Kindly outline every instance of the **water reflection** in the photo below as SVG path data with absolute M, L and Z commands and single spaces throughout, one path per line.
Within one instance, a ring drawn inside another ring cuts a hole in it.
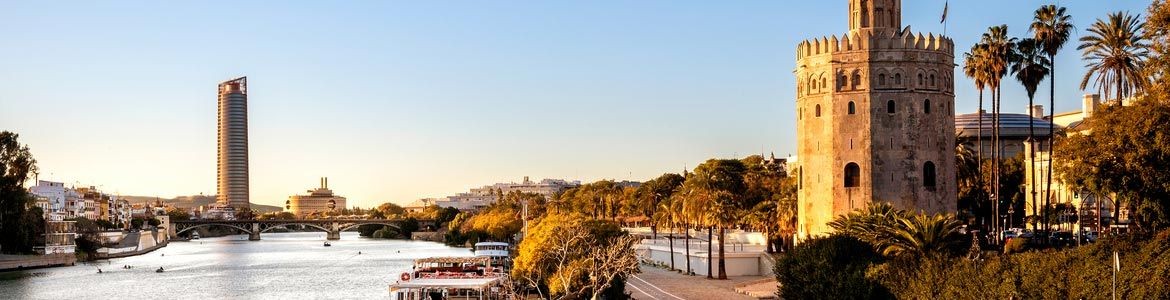
M 438 243 L 394 240 L 378 240 L 361 238 L 354 232 L 343 233 L 341 241 L 333 241 L 331 247 L 323 247 L 324 234 L 314 232 L 265 234 L 260 242 L 245 241 L 246 236 L 235 236 L 171 243 L 168 247 L 143 255 L 68 267 L 0 273 L 0 299 L 63 299 L 80 297 L 102 299 L 137 297 L 183 299 L 211 299 L 234 298 L 267 299 L 279 298 L 294 299 L 354 299 L 387 298 L 386 287 L 397 275 L 409 270 L 413 259 L 434 256 L 470 256 L 471 252 L 464 248 L 451 248 Z M 162 274 L 154 271 L 160 267 L 166 269 Z

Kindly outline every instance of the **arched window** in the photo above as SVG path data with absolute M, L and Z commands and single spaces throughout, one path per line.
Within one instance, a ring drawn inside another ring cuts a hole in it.
M 924 78 L 923 74 L 919 73 L 917 77 L 917 85 L 919 86 L 923 86 L 924 84 Z
M 819 104 L 815 106 L 815 117 L 820 117 L 821 115 L 821 107 Z
M 930 114 L 931 110 L 930 100 L 929 99 L 925 99 L 923 103 L 923 110 L 925 114 Z
M 924 187 L 932 188 L 936 186 L 936 173 L 935 166 L 933 162 L 927 161 L 923 167 L 923 183 Z
M 826 80 L 823 76 L 820 81 L 820 86 L 822 89 L 827 88 L 826 81 Z
M 848 84 L 848 80 L 846 75 L 842 74 L 840 77 L 838 84 L 838 90 L 843 90 Z
M 855 109 L 856 111 L 855 104 L 853 101 L 850 101 L 847 106 L 847 110 L 849 115 L 855 114 Z
M 860 169 L 857 163 L 850 162 L 845 166 L 844 173 L 844 187 L 848 188 L 851 187 L 858 187 L 860 184 Z
M 935 76 L 934 74 L 931 74 L 929 77 L 930 86 L 933 87 L 936 85 Z
M 895 113 L 896 109 L 895 103 L 894 100 L 888 100 L 887 103 L 887 113 L 891 114 Z
M 854 71 L 852 78 L 852 86 L 855 90 L 859 86 L 861 81 L 860 74 L 856 71 Z
M 881 86 L 882 86 L 886 85 L 886 75 L 884 74 L 879 74 L 878 77 L 878 85 Z
M 902 79 L 900 73 L 895 73 L 894 76 L 894 84 L 900 86 L 902 83 Z

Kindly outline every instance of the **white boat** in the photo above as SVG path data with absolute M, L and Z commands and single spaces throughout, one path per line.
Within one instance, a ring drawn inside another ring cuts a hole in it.
M 477 257 L 487 257 L 491 266 L 501 269 L 505 271 L 511 268 L 510 246 L 508 243 L 498 242 L 479 242 L 474 245 L 474 255 Z
M 396 282 L 389 286 L 390 297 L 394 300 L 453 299 L 462 299 L 466 300 L 475 299 L 481 300 L 488 299 L 507 299 L 501 286 L 502 282 L 508 275 L 501 270 L 490 266 L 490 257 L 432 257 L 430 258 L 416 259 L 411 272 L 401 274 Z

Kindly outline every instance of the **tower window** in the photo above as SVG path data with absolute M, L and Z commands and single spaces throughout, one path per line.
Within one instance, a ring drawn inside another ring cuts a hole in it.
M 929 77 L 930 86 L 933 87 L 936 85 L 935 76 L 934 74 L 931 74 Z
M 826 82 L 826 80 L 823 76 L 820 81 L 820 87 L 823 89 L 827 87 Z
M 847 79 L 848 80 L 846 75 L 842 74 L 838 83 L 838 90 L 844 90 L 848 83 Z
M 820 117 L 821 115 L 821 107 L 819 104 L 815 106 L 815 113 L 814 111 L 815 117 Z
M 933 162 L 927 161 L 923 167 L 923 183 L 924 187 L 932 188 L 936 186 L 936 175 L 935 166 Z
M 855 114 L 855 104 L 853 101 L 849 101 L 847 105 L 847 110 L 849 115 Z
M 860 84 L 861 81 L 860 74 L 855 71 L 852 77 L 852 81 L 853 87 L 854 88 L 856 89 Z
M 929 99 L 925 99 L 923 103 L 923 110 L 925 114 L 930 114 L 931 110 L 930 100 Z
M 879 74 L 878 77 L 878 85 L 881 86 L 882 86 L 886 85 L 886 75 L 884 74 Z
M 851 187 L 858 187 L 860 184 L 860 168 L 856 163 L 850 162 L 845 166 L 844 173 L 844 187 L 848 188 Z
M 918 81 L 917 82 L 918 86 L 923 86 L 924 84 L 924 78 L 923 74 L 919 73 L 917 77 L 918 77 Z
M 888 100 L 887 103 L 887 113 L 892 114 L 894 114 L 896 110 L 896 108 L 894 100 Z
M 900 86 L 902 83 L 902 79 L 900 73 L 895 73 L 894 76 L 894 84 Z

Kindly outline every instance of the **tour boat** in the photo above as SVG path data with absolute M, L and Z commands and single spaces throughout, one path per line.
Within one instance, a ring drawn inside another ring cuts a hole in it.
M 474 245 L 474 253 L 476 257 L 487 257 L 491 266 L 501 269 L 501 272 L 507 272 L 505 271 L 511 267 L 511 261 L 510 252 L 508 243 L 498 242 L 479 242 Z
M 436 257 L 416 259 L 411 272 L 402 273 L 396 282 L 389 286 L 390 297 L 394 300 L 453 299 L 507 299 L 501 286 L 503 281 L 507 276 L 502 270 L 491 266 L 491 257 Z

